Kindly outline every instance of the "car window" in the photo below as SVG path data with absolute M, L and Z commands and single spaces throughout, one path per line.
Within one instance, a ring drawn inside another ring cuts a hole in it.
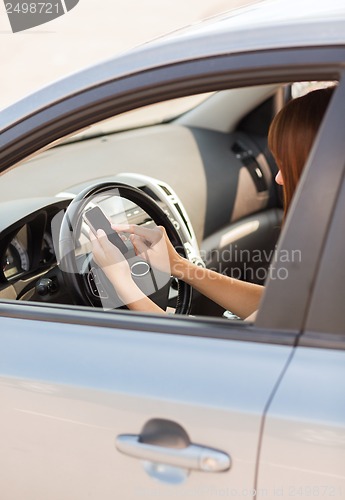
M 86 204 L 82 198 L 78 202 L 85 212 L 97 205 L 112 224 L 135 224 L 148 231 L 164 224 L 176 250 L 193 265 L 221 275 L 252 283 L 261 292 L 278 235 L 281 221 L 281 203 L 274 184 L 275 165 L 267 153 L 267 129 L 275 111 L 275 95 L 280 86 L 269 85 L 192 96 L 138 109 L 92 127 L 84 135 L 74 136 L 74 142 L 65 143 L 43 152 L 2 175 L 0 188 L 4 210 L 1 217 L 2 231 L 1 246 L 3 297 L 8 299 L 17 290 L 17 299 L 51 303 L 84 304 L 111 309 L 128 305 L 131 299 L 118 297 L 113 300 L 114 289 L 98 284 L 106 278 L 97 271 L 91 257 L 90 226 L 81 213 L 71 214 L 72 203 L 86 188 L 107 182 L 124 184 L 140 191 L 143 197 L 149 197 L 156 208 L 141 204 L 135 196 L 129 200 L 120 188 L 112 185 L 107 192 L 94 192 Z M 188 298 L 190 283 L 172 280 L 169 284 L 158 269 L 142 290 L 161 307 L 163 301 L 166 311 L 183 311 L 195 315 L 244 319 L 255 311 L 227 307 L 227 301 L 216 304 L 202 289 L 194 290 L 193 299 Z M 140 265 L 140 274 L 146 274 L 143 263 L 137 264 L 135 254 L 146 257 L 133 245 L 129 235 L 121 232 L 130 252 L 124 257 L 130 262 L 132 278 L 138 286 L 145 278 L 136 275 Z M 163 112 L 168 121 L 149 125 L 151 119 Z M 70 241 L 67 233 L 61 237 L 67 219 L 74 233 Z M 183 121 L 171 119 L 172 114 L 179 115 L 185 110 Z M 71 259 L 70 245 L 74 247 L 74 264 Z M 190 118 L 187 110 L 192 103 L 194 107 Z M 68 290 L 76 286 L 79 291 L 73 290 L 69 298 Z M 89 290 L 86 296 L 82 290 L 85 285 Z M 80 272 L 85 275 L 78 286 Z
M 123 259 L 129 263 L 132 280 L 160 309 L 194 315 L 254 320 L 267 278 L 272 278 L 271 261 L 275 252 L 283 218 L 281 190 L 275 181 L 277 166 L 268 151 L 267 134 L 269 126 L 277 110 L 277 96 L 285 86 L 270 85 L 235 89 L 214 94 L 189 96 L 200 104 L 190 115 L 186 112 L 183 119 L 139 127 L 115 132 L 104 129 L 101 135 L 93 137 L 77 137 L 76 141 L 59 145 L 7 172 L 1 178 L 2 202 L 0 256 L 2 265 L 1 294 L 4 299 L 13 298 L 55 304 L 74 304 L 114 309 L 133 306 L 140 295 L 127 295 L 128 289 L 115 293 L 106 268 L 111 266 L 100 264 L 90 242 L 95 236 L 83 213 L 97 205 L 112 224 L 138 225 L 142 234 L 129 234 L 120 229 L 120 238 L 126 242 L 129 252 Z M 190 263 L 179 276 L 172 261 L 164 272 L 155 264 L 150 237 L 162 224 L 178 255 Z M 235 284 L 244 283 L 254 300 L 249 300 L 245 292 L 231 293 L 226 287 L 218 294 L 215 282 L 223 277 Z M 137 113 L 150 116 L 152 106 L 115 117 L 122 129 L 126 129 L 127 119 Z M 177 101 L 167 101 L 157 105 L 159 109 L 171 108 Z M 209 285 L 205 286 L 204 276 L 210 276 Z M 103 183 L 111 183 L 105 192 Z M 146 312 L 158 312 L 155 306 Z M 97 270 L 100 265 L 105 273 Z
M 306 81 L 304 82 L 296 82 L 291 85 L 291 94 L 292 98 L 300 97 L 300 96 L 304 95 L 309 92 L 318 89 L 326 88 L 328 87 L 333 86 L 337 83 L 334 81 Z
M 147 126 L 169 121 L 191 110 L 209 97 L 212 93 L 194 95 L 162 102 L 140 108 L 130 111 L 88 127 L 85 131 L 75 134 L 65 141 L 74 141 L 83 138 L 106 134 L 118 131 Z

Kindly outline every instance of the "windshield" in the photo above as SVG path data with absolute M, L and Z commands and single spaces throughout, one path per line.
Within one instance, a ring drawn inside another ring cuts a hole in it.
M 211 96 L 214 93 L 203 93 L 205 94 L 194 95 L 157 103 L 120 114 L 107 120 L 97 123 L 78 133 L 61 141 L 64 142 L 69 142 L 82 139 L 88 137 L 103 135 L 109 133 L 168 122 L 189 111 Z

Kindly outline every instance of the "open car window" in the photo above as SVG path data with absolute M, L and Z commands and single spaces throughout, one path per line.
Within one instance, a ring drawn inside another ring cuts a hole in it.
M 90 225 L 83 215 L 96 205 L 112 224 L 135 225 L 149 231 L 166 223 L 169 236 L 178 252 L 193 264 L 240 281 L 263 287 L 269 278 L 274 279 L 271 263 L 279 236 L 283 218 L 282 189 L 275 182 L 277 167 L 267 147 L 267 135 L 270 123 L 288 95 L 290 86 L 278 84 L 227 90 L 163 102 L 125 113 L 98 124 L 7 172 L 0 179 L 3 200 L 1 254 L 2 263 L 1 296 L 5 298 L 72 305 L 76 304 L 103 308 L 107 310 L 128 308 L 132 298 L 120 298 L 93 259 Z M 231 310 L 208 297 L 201 290 L 193 290 L 181 280 L 169 277 L 174 273 L 168 264 L 163 274 L 152 265 L 146 266 L 147 257 L 132 244 L 129 235 L 122 232 L 120 236 L 125 242 L 132 278 L 144 294 L 165 311 L 220 318 L 256 320 L 256 308 Z M 292 85 L 295 93 L 314 86 L 314 82 Z M 72 203 L 76 198 L 80 208 L 77 214 Z M 149 125 L 150 120 L 159 116 L 161 122 Z M 293 256 L 301 260 L 300 254 L 296 248 Z M 321 82 L 316 85 L 323 87 L 333 82 Z M 71 235 L 66 233 L 67 224 L 72 227 Z M 133 190 L 121 191 L 121 184 Z M 91 191 L 98 184 L 100 191 Z M 71 245 L 75 249 L 71 260 Z M 144 204 L 151 200 L 153 207 Z

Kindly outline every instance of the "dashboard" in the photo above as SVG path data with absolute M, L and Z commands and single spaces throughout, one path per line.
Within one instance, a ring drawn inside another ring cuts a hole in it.
M 4 278 L 8 280 L 19 276 L 30 271 L 32 264 L 32 257 L 34 253 L 33 244 L 31 234 L 31 225 L 25 223 L 24 226 L 18 231 L 16 235 L 11 241 L 7 247 L 4 255 L 2 252 L 1 265 Z M 52 264 L 55 260 L 55 255 L 52 237 L 49 231 L 46 230 L 43 235 L 40 252 L 39 267 L 43 267 Z
M 0 297 L 4 298 L 30 300 L 34 294 L 36 281 L 51 269 L 57 265 L 57 259 L 52 236 L 52 223 L 57 216 L 61 217 L 71 200 L 67 199 L 47 198 L 39 198 L 8 202 L 2 203 L 0 249 Z

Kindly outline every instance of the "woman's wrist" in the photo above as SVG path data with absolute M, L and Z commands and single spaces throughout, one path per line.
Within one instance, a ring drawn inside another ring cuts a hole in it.
M 146 296 L 132 279 L 125 283 L 121 283 L 115 287 L 117 293 L 123 304 L 127 306 L 131 310 L 142 312 L 163 313 L 166 312 L 162 309 Z
M 108 266 L 105 268 L 103 268 L 103 271 L 109 280 L 116 289 L 123 284 L 133 281 L 131 273 L 129 267 L 124 269 L 117 265 L 112 265 L 114 266 Z
M 189 260 L 179 255 L 178 257 L 172 265 L 171 268 L 171 272 L 173 277 L 184 280 L 188 274 L 188 268 L 190 264 L 191 264 Z
M 115 289 L 117 294 L 123 303 L 127 305 L 133 302 L 140 300 L 145 296 L 141 290 L 137 285 L 132 278 L 125 280 L 118 281 L 111 280 L 112 284 Z

